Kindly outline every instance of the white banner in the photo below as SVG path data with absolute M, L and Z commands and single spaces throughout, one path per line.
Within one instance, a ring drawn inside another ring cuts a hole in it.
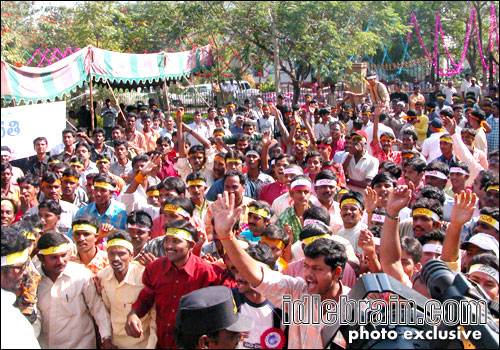
M 62 139 L 61 133 L 66 126 L 66 102 L 62 101 L 60 102 L 48 103 L 11 107 L 1 109 L 1 142 L 2 146 L 8 146 L 12 151 L 12 159 L 19 159 L 31 156 L 35 154 L 33 142 L 37 137 L 45 137 L 48 142 L 48 150 L 60 143 Z

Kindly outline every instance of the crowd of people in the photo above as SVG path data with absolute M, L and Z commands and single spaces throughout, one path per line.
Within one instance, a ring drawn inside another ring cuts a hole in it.
M 488 298 L 499 301 L 499 111 L 498 88 L 490 87 L 487 95 L 469 86 L 459 92 L 447 85 L 426 99 L 416 83 L 412 94 L 403 93 L 398 82 L 390 92 L 374 73 L 368 73 L 365 93 L 345 92 L 341 100 L 321 94 L 307 95 L 305 105 L 293 105 L 280 95 L 276 103 L 257 97 L 238 106 L 232 103 L 195 112 L 193 123 L 186 124 L 182 106 L 172 115 L 161 111 L 155 103 L 113 107 L 109 99 L 102 108 L 103 126 L 88 134 L 86 129 L 63 129 L 61 145 L 49 145 L 43 135 L 32 141 L 36 154 L 17 167 L 11 164 L 12 145 L 1 145 L 1 229 L 2 347 L 43 348 L 266 348 L 270 339 L 287 348 L 322 348 L 321 324 L 283 325 L 283 295 L 299 300 L 305 295 L 320 295 L 321 300 L 340 300 L 363 274 L 384 272 L 426 297 L 431 297 L 420 275 L 421 266 L 431 259 L 440 259 L 453 271 L 462 272 L 483 288 Z M 347 345 L 341 335 L 334 342 Z M 324 312 L 313 305 L 315 314 Z

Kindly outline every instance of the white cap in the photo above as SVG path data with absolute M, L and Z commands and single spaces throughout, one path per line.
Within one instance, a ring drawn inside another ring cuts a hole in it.
M 480 248 L 484 250 L 491 251 L 498 257 L 499 255 L 499 242 L 492 236 L 488 234 L 484 233 L 477 233 L 471 237 L 468 241 L 461 243 L 461 249 L 467 249 L 469 244 L 473 244 Z

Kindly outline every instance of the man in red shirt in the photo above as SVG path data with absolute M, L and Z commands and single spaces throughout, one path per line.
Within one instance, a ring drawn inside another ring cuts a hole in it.
M 391 161 L 396 163 L 401 166 L 402 155 L 402 151 L 393 151 L 392 147 L 394 143 L 394 139 L 393 135 L 387 132 L 383 133 L 380 138 L 380 143 L 378 135 L 379 123 L 379 119 L 382 112 L 382 107 L 381 103 L 378 103 L 375 112 L 373 128 L 373 136 L 372 141 L 370 145 L 372 151 L 372 155 L 379 160 L 380 163 L 387 161 Z
M 233 288 L 235 284 L 221 268 L 202 259 L 192 254 L 192 250 L 197 240 L 197 233 L 193 226 L 186 220 L 178 220 L 167 225 L 164 245 L 167 255 L 154 261 L 147 265 L 143 275 L 144 288 L 140 293 L 127 318 L 125 329 L 128 335 L 137 338 L 141 336 L 143 331 L 140 319 L 155 305 L 157 314 L 156 320 L 158 341 L 157 348 L 177 348 L 174 338 L 175 317 L 180 299 L 184 295 L 196 290 L 210 286 L 223 285 Z
M 277 177 L 277 181 L 273 183 L 265 185 L 262 189 L 259 196 L 259 200 L 263 200 L 272 205 L 275 199 L 287 192 L 288 192 L 287 179 L 284 173 L 285 168 L 290 164 L 292 160 L 291 157 L 284 154 L 280 154 L 275 160 L 275 166 Z

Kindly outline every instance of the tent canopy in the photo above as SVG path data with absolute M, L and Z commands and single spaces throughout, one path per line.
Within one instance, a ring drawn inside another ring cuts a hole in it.
M 107 84 L 107 80 L 112 87 L 129 89 L 134 88 L 160 85 L 165 80 L 178 80 L 210 69 L 214 64 L 211 47 L 208 45 L 198 49 L 174 53 L 163 52 L 152 54 L 129 54 L 109 51 L 89 46 L 49 66 L 43 68 L 25 67 L 17 67 L 2 61 L 1 66 L 1 98 L 10 103 L 14 98 L 17 104 L 22 101 L 29 103 L 50 101 L 67 96 L 91 80 L 99 84 Z

